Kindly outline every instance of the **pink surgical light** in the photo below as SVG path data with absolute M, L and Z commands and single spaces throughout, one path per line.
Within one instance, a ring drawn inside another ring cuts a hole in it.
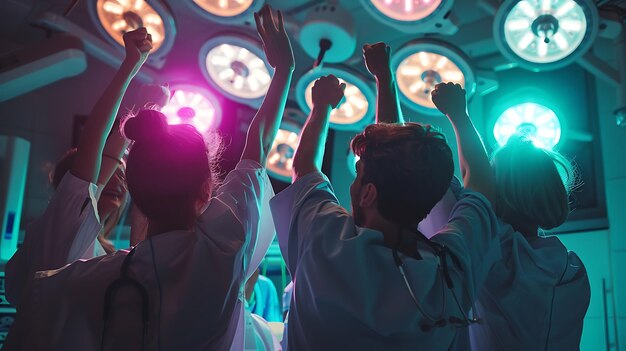
M 172 87 L 173 93 L 170 102 L 160 110 L 168 117 L 168 123 L 173 125 L 185 123 L 193 125 L 199 132 L 204 133 L 211 129 L 216 128 L 219 123 L 220 117 L 220 110 L 216 99 L 209 94 L 190 87 Z

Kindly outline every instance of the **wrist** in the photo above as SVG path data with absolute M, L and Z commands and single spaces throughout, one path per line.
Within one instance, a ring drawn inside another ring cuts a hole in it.
M 392 81 L 393 79 L 393 74 L 390 68 L 386 69 L 376 73 L 375 76 L 377 82 L 382 83 L 387 83 Z
M 283 67 L 281 66 L 277 66 L 275 69 L 275 71 L 274 76 L 279 75 L 288 76 L 286 75 L 292 76 L 295 69 L 295 66 L 293 65 L 290 66 Z
M 457 110 L 459 111 L 451 111 L 446 114 L 446 115 L 450 120 L 455 121 L 463 121 L 468 120 L 470 119 L 468 113 L 465 111 Z
M 333 109 L 330 103 L 314 103 L 314 105 L 312 109 L 312 114 L 330 114 L 330 111 Z

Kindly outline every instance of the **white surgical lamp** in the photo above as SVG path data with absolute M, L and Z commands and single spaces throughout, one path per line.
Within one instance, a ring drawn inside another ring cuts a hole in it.
M 89 2 L 89 10 L 92 18 L 97 24 L 98 29 L 102 32 L 103 36 L 123 47 L 123 34 L 141 27 L 145 27 L 152 37 L 153 47 L 151 55 L 151 59 L 162 57 L 169 52 L 173 44 L 176 31 L 173 18 L 165 8 L 157 2 L 153 1 L 149 2 L 144 0 L 98 0 Z
M 467 92 L 468 100 L 475 91 L 475 76 L 464 54 L 448 44 L 441 41 L 424 39 L 409 43 L 396 52 L 391 59 L 391 65 L 395 73 L 398 86 L 402 99 L 407 105 L 420 112 L 432 115 L 440 114 L 431 100 L 431 92 L 438 83 L 449 82 L 460 84 Z
M 376 102 L 375 94 L 373 88 L 368 84 L 366 79 L 345 67 L 336 67 L 324 66 L 310 71 L 306 73 L 301 77 L 296 86 L 296 94 L 297 101 L 302 110 L 308 113 L 312 107 L 312 88 L 316 80 L 323 76 L 332 74 L 336 76 L 341 83 L 346 83 L 346 87 L 344 91 L 345 98 L 341 104 L 331 111 L 330 118 L 330 127 L 337 130 L 360 131 L 366 126 L 374 122 L 374 113 Z
M 558 69 L 569 64 L 586 53 L 593 43 L 597 34 L 599 21 L 597 8 L 591 0 L 525 0 L 521 1 L 507 0 L 499 8 L 496 14 L 493 30 L 497 46 L 504 55 L 524 68 L 537 71 Z
M 224 34 L 213 38 L 206 42 L 200 51 L 200 66 L 205 77 L 212 86 L 219 90 L 232 100 L 254 107 L 259 107 L 269 87 L 273 70 L 265 61 L 265 55 L 258 41 L 249 37 L 237 34 Z

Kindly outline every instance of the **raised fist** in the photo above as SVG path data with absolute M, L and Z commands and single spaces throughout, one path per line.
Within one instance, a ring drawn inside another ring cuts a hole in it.
M 152 47 L 152 37 L 143 26 L 142 27 L 135 30 L 125 33 L 123 37 L 124 44 L 125 46 L 126 56 L 125 60 L 137 66 L 141 66 L 145 62 Z
M 344 92 L 346 85 L 345 83 L 340 83 L 337 77 L 333 75 L 328 75 L 320 78 L 316 81 L 312 89 L 312 96 L 313 106 L 322 107 L 326 105 L 330 106 L 332 108 L 336 108 L 340 103 L 344 97 Z
M 436 85 L 434 90 L 431 92 L 432 100 L 439 111 L 448 116 L 456 116 L 467 113 L 466 92 L 459 84 L 449 83 L 441 83 Z
M 369 72 L 373 75 L 377 77 L 385 76 L 386 75 L 390 75 L 391 71 L 389 63 L 390 51 L 390 47 L 383 42 L 379 42 L 374 44 L 365 44 L 363 47 L 363 55 L 366 66 Z

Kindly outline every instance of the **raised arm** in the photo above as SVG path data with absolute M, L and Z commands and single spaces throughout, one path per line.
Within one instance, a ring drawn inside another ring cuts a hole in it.
M 126 51 L 126 56 L 119 69 L 92 110 L 86 124 L 79 142 L 77 157 L 72 166 L 71 171 L 74 176 L 92 183 L 96 183 L 100 172 L 102 154 L 107 136 L 110 132 L 119 108 L 122 98 L 132 79 L 146 60 L 149 52 L 152 48 L 152 39 L 144 27 L 124 34 L 124 40 Z
M 371 45 L 366 43 L 363 47 L 363 55 L 367 69 L 376 78 L 377 92 L 376 123 L 403 123 L 404 121 L 399 102 L 395 77 L 391 69 L 389 61 L 390 53 L 390 47 L 383 42 L 379 42 Z
M 270 7 L 265 5 L 259 13 L 254 13 L 258 32 L 263 42 L 263 47 L 269 64 L 276 69 L 266 95 L 248 130 L 246 142 L 241 159 L 248 159 L 259 162 L 261 165 L 265 165 L 267 156 L 275 138 L 281 122 L 295 66 L 291 45 L 284 27 L 282 13 L 278 10 L 276 20 Z
M 466 92 L 459 84 L 447 83 L 441 83 L 436 86 L 432 93 L 432 98 L 433 102 L 438 109 L 449 118 L 454 128 L 456 136 L 461 170 L 465 187 L 481 193 L 493 204 L 495 204 L 495 177 L 492 171 L 488 157 L 481 139 L 472 122 L 467 112 L 466 97 Z
M 321 78 L 316 81 L 312 89 L 312 97 L 313 107 L 303 128 L 298 146 L 294 156 L 293 169 L 293 182 L 309 173 L 316 171 L 320 171 L 323 159 L 324 149 L 326 141 L 329 121 L 329 116 L 332 109 L 338 106 L 344 96 L 345 83 L 340 83 L 338 79 L 333 75 L 329 75 Z
M 100 188 L 106 185 L 120 163 L 125 151 L 128 147 L 130 142 L 126 138 L 122 136 L 119 126 L 120 119 L 118 117 L 115 122 L 106 142 L 102 156 L 102 162 L 97 184 Z M 165 86 L 150 84 L 141 86 L 137 99 L 137 108 L 141 109 L 148 108 L 155 108 L 160 110 L 169 100 L 170 95 L 169 88 Z

